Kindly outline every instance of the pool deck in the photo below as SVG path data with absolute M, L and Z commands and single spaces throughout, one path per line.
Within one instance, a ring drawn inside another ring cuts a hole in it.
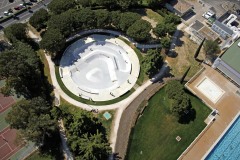
M 213 145 L 236 116 L 240 110 L 240 95 L 237 95 L 235 91 L 240 90 L 222 75 L 218 72 L 207 65 L 203 64 L 203 68 L 201 72 L 200 72 L 186 84 L 186 87 L 194 94 L 198 97 L 212 109 L 216 109 L 220 112 L 215 118 L 217 119 L 209 125 L 198 137 L 193 143 L 179 158 L 180 159 L 188 160 L 197 159 L 202 159 L 205 154 L 209 152 L 209 151 Z M 202 94 L 196 87 L 206 76 L 211 80 L 223 90 L 225 91 L 222 97 L 215 103 L 214 103 Z

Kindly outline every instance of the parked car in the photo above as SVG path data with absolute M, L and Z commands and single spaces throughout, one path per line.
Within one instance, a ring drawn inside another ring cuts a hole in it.
M 2 17 L 4 16 L 0 16 L 0 19 L 4 18 Z
M 30 2 L 39 2 L 36 0 L 30 0 Z
M 4 11 L 4 15 L 7 16 L 11 15 L 12 13 L 8 11 Z
M 210 11 L 206 12 L 202 15 L 202 16 L 207 19 L 208 19 L 214 16 L 215 14 Z
M 31 6 L 34 4 L 31 2 L 27 2 L 23 3 L 24 6 L 28 6 L 26 5 Z

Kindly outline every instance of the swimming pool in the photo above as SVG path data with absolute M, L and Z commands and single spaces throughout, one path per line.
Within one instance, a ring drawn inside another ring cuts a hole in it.
M 235 160 L 240 159 L 240 116 L 238 116 L 231 126 L 220 140 L 208 155 L 206 158 L 206 160 Z

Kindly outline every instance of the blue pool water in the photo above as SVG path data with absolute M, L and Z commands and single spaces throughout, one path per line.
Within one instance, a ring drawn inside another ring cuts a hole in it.
M 207 160 L 239 160 L 240 158 L 240 115 L 235 121 L 224 135 L 213 149 L 209 154 L 206 159 Z

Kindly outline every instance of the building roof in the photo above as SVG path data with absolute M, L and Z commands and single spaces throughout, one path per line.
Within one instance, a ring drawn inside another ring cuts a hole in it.
M 201 28 L 205 25 L 200 22 L 201 21 L 196 20 L 195 23 L 190 27 L 197 31 L 201 29 Z
M 175 10 L 177 10 L 180 14 L 181 12 L 181 15 L 185 14 L 187 12 L 191 9 L 192 9 L 193 6 L 184 0 L 178 0 L 173 4 L 172 4 Z
M 213 40 L 213 41 L 217 39 L 219 37 L 215 32 L 208 28 L 208 27 L 205 26 L 203 27 L 199 30 L 199 34 L 201 35 L 208 40 Z
M 220 22 L 217 20 L 214 22 L 214 24 L 226 32 L 231 35 L 233 34 L 233 31 L 225 25 Z
M 240 60 L 240 47 L 238 47 L 238 42 L 239 44 L 240 40 L 239 38 L 235 43 L 234 42 L 228 50 L 226 50 L 226 51 L 221 57 L 221 58 L 224 62 L 230 66 L 240 74 L 240 62 L 239 64 Z

